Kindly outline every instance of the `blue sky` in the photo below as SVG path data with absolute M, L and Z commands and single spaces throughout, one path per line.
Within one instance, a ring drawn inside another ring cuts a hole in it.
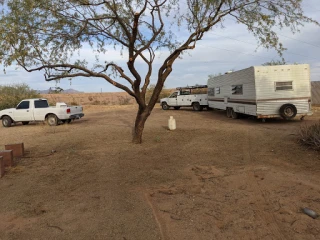
M 206 84 L 207 79 L 209 74 L 223 73 L 230 70 L 238 70 L 252 66 L 256 66 L 272 60 L 279 60 L 280 58 L 274 50 L 268 50 L 261 48 L 257 48 L 257 44 L 255 38 L 249 34 L 243 25 L 236 24 L 232 21 L 226 20 L 224 29 L 217 28 L 204 36 L 203 40 L 199 42 L 194 50 L 190 51 L 174 63 L 173 71 L 166 81 L 165 86 L 171 88 L 182 86 L 200 84 Z M 300 28 L 300 32 L 293 35 L 287 28 L 278 33 L 281 41 L 288 50 L 283 55 L 287 63 L 306 63 L 310 64 L 311 72 L 311 81 L 320 81 L 320 27 L 313 24 L 305 24 L 305 26 Z M 1 70 L 0 77 L 0 85 L 7 84 L 22 83 L 26 83 L 32 88 L 38 90 L 44 90 L 50 87 L 58 86 L 64 89 L 72 88 L 84 92 L 110 92 L 121 91 L 102 79 L 92 78 L 76 78 L 71 81 L 64 79 L 59 83 L 53 82 L 46 82 L 42 72 L 28 73 L 14 65 L 6 69 L 6 75 Z M 305 14 L 320 22 L 320 6 L 317 0 L 307 0 L 304 4 Z M 127 58 L 120 55 L 117 51 L 110 49 L 101 59 L 115 62 L 120 65 L 126 70 L 126 64 Z M 154 74 L 152 77 L 152 82 L 156 81 L 157 70 L 164 58 L 168 55 L 168 51 L 158 52 L 154 66 Z M 82 50 L 80 55 L 85 58 L 88 62 L 94 62 L 94 57 L 89 47 Z M 137 62 L 137 68 L 142 70 L 143 68 L 141 64 Z M 183 32 L 177 32 L 177 37 L 185 35 Z

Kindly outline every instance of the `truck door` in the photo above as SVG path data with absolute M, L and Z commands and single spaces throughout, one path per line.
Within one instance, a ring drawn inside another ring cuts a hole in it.
M 32 121 L 33 119 L 33 112 L 30 106 L 30 101 L 23 101 L 19 103 L 19 104 L 16 108 L 15 112 L 14 113 L 14 120 L 17 121 Z
M 37 121 L 43 121 L 45 118 L 46 113 L 48 113 L 47 107 L 48 108 L 49 108 L 49 104 L 48 104 L 47 100 L 44 99 L 34 100 L 34 108 L 33 112 L 34 120 Z
M 181 91 L 177 98 L 177 102 L 178 106 L 190 106 L 191 104 L 191 98 L 192 96 L 190 95 L 190 91 Z
M 171 94 L 168 99 L 168 105 L 171 106 L 177 106 L 177 100 L 178 92 L 175 92 Z

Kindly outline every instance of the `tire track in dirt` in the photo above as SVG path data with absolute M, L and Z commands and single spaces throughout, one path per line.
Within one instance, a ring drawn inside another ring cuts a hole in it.
M 152 202 L 152 200 L 150 198 L 148 193 L 145 193 L 144 196 L 146 200 L 146 201 L 150 207 L 152 211 L 154 218 L 159 228 L 160 233 L 161 235 L 161 239 L 164 240 L 169 240 L 169 238 L 167 232 L 166 226 L 162 221 L 159 215 L 158 211 Z
M 263 209 L 263 205 L 264 204 L 271 207 L 272 203 L 267 196 L 268 190 L 264 188 L 264 186 L 258 183 L 257 178 L 254 167 L 245 167 L 244 171 L 247 177 L 247 183 L 252 189 L 256 194 L 256 204 L 253 205 L 256 206 L 258 212 L 257 216 L 263 218 L 266 223 L 269 223 L 268 227 L 271 231 L 271 234 L 280 239 L 288 239 L 286 235 L 283 234 L 279 225 L 273 213 L 267 212 Z M 247 164 L 252 164 L 252 160 L 250 146 L 250 129 L 247 129 L 243 143 L 243 155 L 244 159 Z M 260 204 L 261 201 L 263 204 Z

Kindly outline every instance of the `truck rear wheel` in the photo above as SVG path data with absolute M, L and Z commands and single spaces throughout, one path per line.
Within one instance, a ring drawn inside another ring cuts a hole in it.
M 288 120 L 292 119 L 296 116 L 297 112 L 297 107 L 296 109 L 295 105 L 291 104 L 285 104 L 280 107 L 280 114 L 283 119 Z
M 2 125 L 5 127 L 11 127 L 13 121 L 12 120 L 9 116 L 4 116 L 2 119 Z
M 193 106 L 193 110 L 196 111 L 202 111 L 203 110 L 203 106 L 201 106 L 199 102 L 195 102 L 191 105 Z
M 49 126 L 57 126 L 58 124 L 58 119 L 56 115 L 52 114 L 51 114 L 47 116 L 46 120 Z
M 162 102 L 162 109 L 165 110 L 169 110 L 170 107 L 169 106 L 165 101 L 163 104 Z

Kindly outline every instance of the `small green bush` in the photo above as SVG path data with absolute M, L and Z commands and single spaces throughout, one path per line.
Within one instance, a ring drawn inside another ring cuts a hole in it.
M 300 129 L 300 139 L 299 137 L 300 143 L 301 143 L 310 147 L 313 149 L 318 150 L 320 150 L 320 120 L 319 122 L 314 124 L 301 126 Z
M 26 84 L 15 84 L 11 85 L 0 85 L 0 110 L 2 110 L 8 108 L 12 108 L 16 107 L 19 102 L 24 99 L 35 98 L 41 98 L 40 94 L 33 90 Z

